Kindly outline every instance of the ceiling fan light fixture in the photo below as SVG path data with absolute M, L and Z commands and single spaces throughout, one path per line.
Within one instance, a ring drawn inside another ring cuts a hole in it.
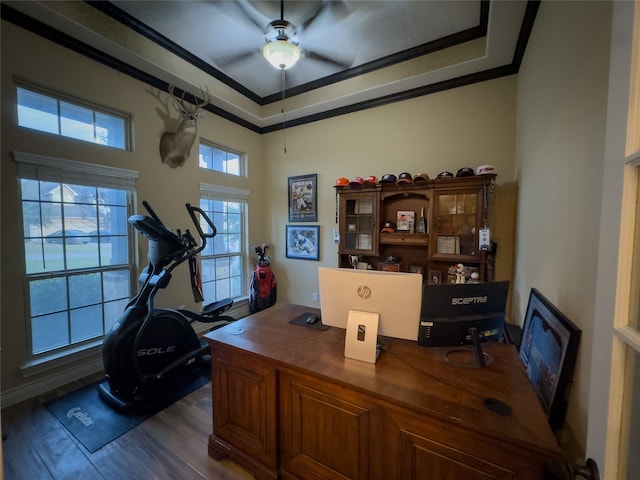
M 276 39 L 266 44 L 262 51 L 264 57 L 273 67 L 281 69 L 288 69 L 295 65 L 302 55 L 299 47 L 288 40 Z

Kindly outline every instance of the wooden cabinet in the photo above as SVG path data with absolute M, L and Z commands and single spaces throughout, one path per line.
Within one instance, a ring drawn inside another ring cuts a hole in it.
M 384 269 L 388 263 L 398 261 L 400 271 L 411 271 L 414 266 L 418 267 L 427 275 L 431 272 L 440 277 L 441 281 L 446 282 L 449 267 L 462 262 L 467 268 L 467 274 L 475 270 L 479 272 L 480 280 L 487 280 L 487 252 L 479 248 L 479 232 L 487 223 L 488 206 L 495 180 L 494 175 L 436 179 L 420 184 L 380 184 L 376 186 L 352 186 L 336 187 L 339 199 L 338 223 L 340 232 L 339 267 L 352 267 L 352 255 L 358 255 L 363 263 L 367 263 L 374 269 Z M 425 233 L 415 227 L 407 231 L 397 231 L 393 233 L 380 232 L 386 221 L 398 224 L 399 212 L 413 212 L 416 224 L 423 211 L 426 223 Z M 356 242 L 361 231 L 361 224 L 378 226 L 374 232 L 367 231 L 365 248 Z M 366 206 L 367 217 L 366 222 L 356 213 L 361 200 Z
M 344 357 L 344 330 L 335 328 L 322 331 L 288 323 L 294 318 L 313 310 L 303 306 L 278 304 L 206 335 L 212 353 L 213 431 L 209 440 L 209 454 L 216 459 L 229 456 L 247 468 L 259 479 L 367 480 L 406 479 L 456 480 L 461 479 L 495 479 L 532 480 L 543 478 L 544 464 L 559 456 L 560 450 L 513 345 L 487 343 L 484 350 L 495 359 L 491 366 L 481 369 L 457 368 L 443 360 L 443 349 L 419 347 L 414 341 L 391 339 L 375 365 Z M 500 415 L 484 406 L 488 397 L 508 404 L 513 411 L 510 415 Z

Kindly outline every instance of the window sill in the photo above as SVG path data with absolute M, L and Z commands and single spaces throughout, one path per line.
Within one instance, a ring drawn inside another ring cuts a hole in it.
M 23 378 L 28 378 L 32 377 L 74 364 L 81 362 L 101 360 L 102 339 L 61 352 L 43 355 L 28 361 L 20 368 Z

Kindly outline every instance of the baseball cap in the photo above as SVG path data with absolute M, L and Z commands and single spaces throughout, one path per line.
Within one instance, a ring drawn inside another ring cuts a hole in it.
M 450 178 L 454 177 L 453 173 L 452 173 L 448 171 L 443 171 L 439 173 L 436 178 L 440 179 L 443 178 Z
M 456 177 L 461 177 L 474 176 L 475 174 L 474 170 L 472 168 L 468 167 L 463 167 L 458 170 L 456 174 Z
M 383 224 L 383 228 L 381 229 L 381 233 L 395 233 L 397 229 L 396 223 L 388 221 Z
M 360 185 L 364 184 L 364 181 L 362 177 L 354 177 L 350 182 L 351 185 Z
M 349 185 L 349 181 L 348 179 L 344 177 L 341 177 L 337 179 L 335 183 L 335 186 L 344 186 Z
M 407 172 L 404 172 L 399 175 L 396 183 L 398 184 L 403 183 L 412 183 L 412 176 L 411 174 Z
M 377 184 L 378 182 L 378 180 L 376 176 L 374 175 L 370 175 L 364 179 L 364 183 L 367 184 Z
M 497 171 L 494 165 L 482 165 L 476 168 L 476 175 L 497 175 Z
M 419 173 L 413 176 L 413 183 L 426 183 L 429 179 L 430 178 L 428 174 L 424 173 Z
M 394 183 L 397 181 L 397 177 L 393 174 L 384 174 L 380 180 L 380 183 Z

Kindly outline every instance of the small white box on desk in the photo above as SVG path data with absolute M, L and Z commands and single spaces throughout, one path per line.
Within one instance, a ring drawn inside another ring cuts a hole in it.
M 379 318 L 379 314 L 354 310 L 350 310 L 348 316 L 345 340 L 345 357 L 351 358 L 371 363 L 375 363 L 377 358 L 377 338 Z

